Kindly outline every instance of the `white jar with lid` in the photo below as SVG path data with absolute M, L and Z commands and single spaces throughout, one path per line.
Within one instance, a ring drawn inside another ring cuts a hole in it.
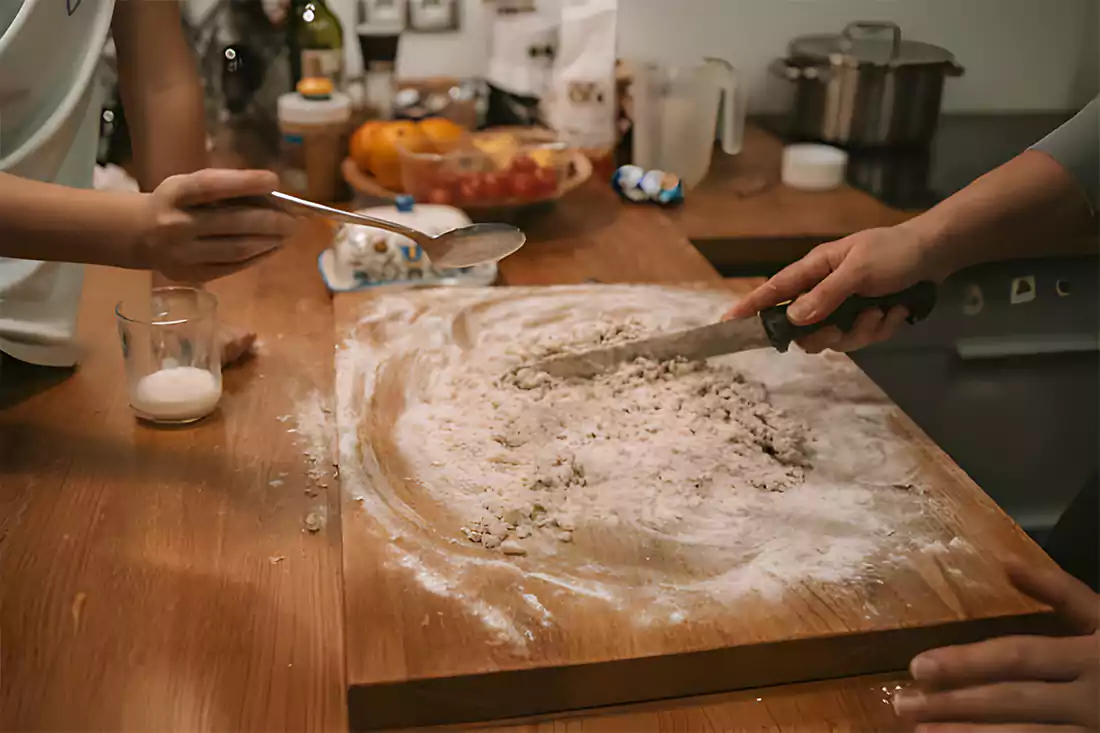
M 307 78 L 298 83 L 298 91 L 280 96 L 277 105 L 281 142 L 281 172 L 283 186 L 289 192 L 315 201 L 330 202 L 336 199 L 340 184 L 340 163 L 346 152 L 352 101 L 347 95 L 333 91 L 332 82 L 324 78 Z

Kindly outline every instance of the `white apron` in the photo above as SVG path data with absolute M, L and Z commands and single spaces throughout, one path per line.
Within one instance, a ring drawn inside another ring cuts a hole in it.
M 102 48 L 109 32 L 114 0 L 0 0 L 0 171 L 31 179 L 91 189 L 98 141 L 102 91 L 96 72 Z M 64 263 L 47 263 L 0 257 L 0 350 L 23 361 L 52 366 L 73 366 L 80 355 L 74 337 L 83 277 L 83 266 Z

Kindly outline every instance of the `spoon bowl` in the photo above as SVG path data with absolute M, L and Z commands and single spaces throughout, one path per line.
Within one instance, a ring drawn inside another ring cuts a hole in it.
M 488 262 L 496 262 L 520 249 L 525 242 L 525 235 L 516 227 L 501 223 L 487 223 L 475 224 L 451 230 L 434 237 L 406 226 L 385 220 L 341 210 L 276 191 L 270 194 L 270 198 L 281 208 L 289 213 L 296 214 L 306 213 L 350 224 L 374 227 L 402 235 L 417 243 L 424 251 L 433 264 L 446 268 L 464 268 Z

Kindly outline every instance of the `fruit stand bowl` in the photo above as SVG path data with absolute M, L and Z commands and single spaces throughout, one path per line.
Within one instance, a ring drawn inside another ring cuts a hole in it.
M 412 138 L 398 142 L 395 146 L 400 164 L 401 187 L 389 186 L 350 157 L 343 162 L 342 170 L 347 183 L 356 191 L 369 197 L 391 200 L 404 193 L 411 195 L 417 202 L 451 205 L 466 211 L 474 220 L 508 218 L 525 209 L 550 204 L 581 185 L 592 175 L 592 164 L 584 154 L 555 140 L 549 131 L 533 128 L 498 128 L 468 135 L 448 150 L 441 152 Z M 394 176 L 387 171 L 387 178 L 392 181 Z

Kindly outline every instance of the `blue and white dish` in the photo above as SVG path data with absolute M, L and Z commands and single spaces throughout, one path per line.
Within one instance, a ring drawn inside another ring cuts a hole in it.
M 322 252 L 318 259 L 319 272 L 331 292 L 350 292 L 386 286 L 397 287 L 460 286 L 488 286 L 496 280 L 498 269 L 495 263 L 487 263 L 469 268 L 453 269 L 435 267 L 419 245 L 404 236 L 365 226 L 342 225 L 336 233 L 332 247 Z M 434 236 L 471 223 L 465 213 L 452 207 L 428 204 L 413 205 L 409 197 L 402 197 L 396 207 L 379 207 L 364 209 L 358 213 L 403 224 Z

